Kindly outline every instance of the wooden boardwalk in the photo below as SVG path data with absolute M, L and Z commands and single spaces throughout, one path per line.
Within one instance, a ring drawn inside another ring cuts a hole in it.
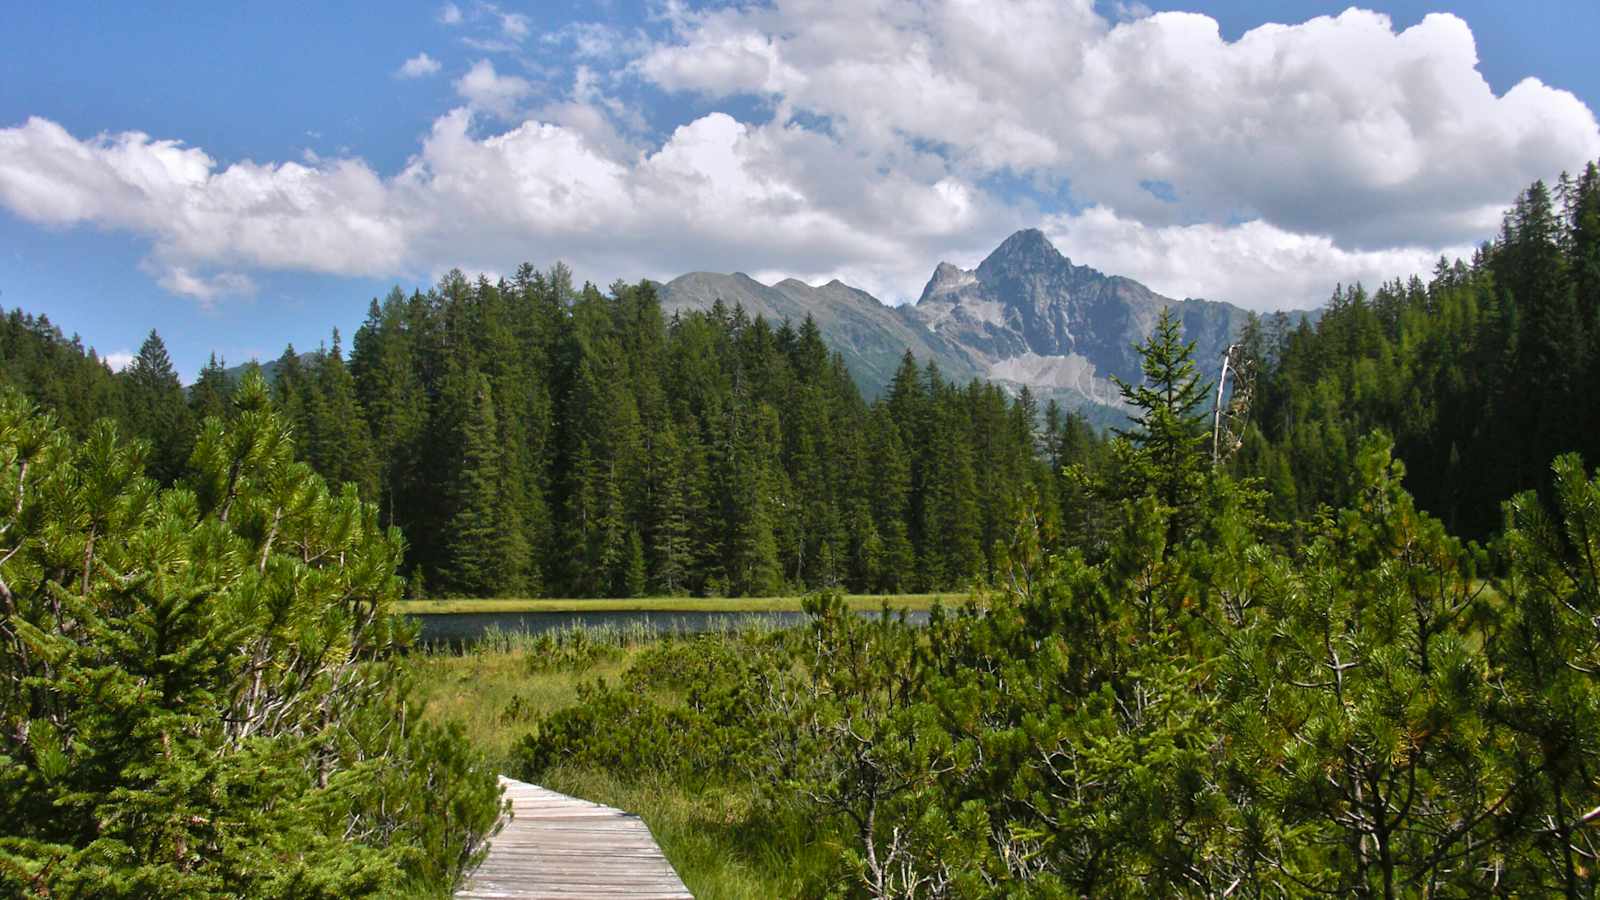
M 455 896 L 459 898 L 501 898 L 505 900 L 605 898 L 627 898 L 631 900 L 678 900 L 692 897 L 653 839 L 648 827 L 637 816 L 542 788 L 538 786 L 502 777 L 506 798 L 512 802 L 512 818 L 491 841 L 489 853 Z

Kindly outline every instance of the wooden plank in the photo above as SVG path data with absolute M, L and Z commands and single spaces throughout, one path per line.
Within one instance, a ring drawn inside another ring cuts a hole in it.
M 630 900 L 683 900 L 692 897 L 638 816 L 502 776 L 501 785 L 512 807 L 507 823 L 491 841 L 488 855 L 454 896 L 474 900 L 604 900 L 609 897 Z

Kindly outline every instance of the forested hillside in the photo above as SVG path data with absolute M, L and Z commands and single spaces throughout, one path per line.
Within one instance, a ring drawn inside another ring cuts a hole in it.
M 1094 452 L 1100 442 L 1085 422 L 979 382 L 955 384 L 906 355 L 885 399 L 869 406 L 810 320 L 775 325 L 726 307 L 664 319 L 651 284 L 575 289 L 562 267 L 543 274 L 526 266 L 500 284 L 450 275 L 433 291 L 375 301 L 347 354 L 337 333 L 328 347 L 306 356 L 289 347 L 275 365 L 274 399 L 297 436 L 297 453 L 332 482 L 354 482 L 405 535 L 413 591 L 485 595 L 634 596 L 648 593 L 755 594 L 838 585 L 863 592 L 958 588 L 995 572 L 996 542 L 1025 507 L 1055 521 L 1060 468 Z M 73 409 L 68 419 L 85 427 L 96 415 L 117 414 L 155 444 L 153 470 L 170 481 L 182 468 L 193 420 L 226 411 L 232 385 L 220 361 L 208 366 L 185 398 L 158 339 L 153 335 L 127 372 L 115 377 L 98 364 L 6 367 L 36 398 Z M 73 345 L 38 322 L 14 314 L 11 327 L 28 349 L 5 359 L 81 359 Z M 106 396 L 93 410 L 78 408 L 79 397 Z
M 9 387 L 0 396 L 0 535 L 15 535 L 5 552 L 0 807 L 20 832 L 0 839 L 0 875 L 19 892 L 318 894 L 448 889 L 479 850 L 495 813 L 490 771 L 456 728 L 409 728 L 408 626 L 388 613 L 408 572 L 412 591 L 483 594 L 761 593 L 792 588 L 981 588 L 958 609 L 935 606 L 925 627 L 851 614 L 834 589 L 808 596 L 804 629 L 665 640 L 634 658 L 619 687 L 595 681 L 532 716 L 519 694 L 491 712 L 499 727 L 526 729 L 498 763 L 542 784 L 598 775 L 627 790 L 723 798 L 710 846 L 799 896 L 1131 896 L 1153 886 L 1194 896 L 1593 896 L 1600 887 L 1600 749 L 1592 726 L 1600 712 L 1600 478 L 1573 449 L 1595 453 L 1600 169 L 1554 192 L 1535 183 L 1473 260 L 1441 266 L 1432 281 L 1340 290 L 1317 326 L 1254 321 L 1245 336 L 1255 400 L 1237 451 L 1219 460 L 1209 429 L 1214 387 L 1170 307 L 1139 348 L 1140 380 L 1116 381 L 1130 419 L 1111 434 L 978 381 L 959 386 L 907 355 L 883 397 L 867 405 L 812 321 L 774 325 L 722 306 L 665 320 L 650 284 L 575 289 L 561 267 L 495 284 L 451 274 L 435 290 L 376 302 L 352 342 L 279 359 L 272 389 L 252 370 L 237 385 L 218 360 L 185 392 L 154 333 L 126 372 L 114 374 L 44 320 L 13 313 L 0 336 Z M 18 394 L 55 406 L 59 424 Z
M 1407 463 L 1407 488 L 1455 533 L 1482 538 L 1501 527 L 1500 501 L 1522 489 L 1549 485 L 1548 462 L 1560 452 L 1575 450 L 1592 460 L 1600 457 L 1600 170 L 1591 164 L 1577 179 L 1562 178 L 1553 192 L 1537 182 L 1516 200 L 1497 239 L 1482 246 L 1469 261 L 1440 261 L 1430 281 L 1393 281 L 1370 293 L 1359 285 L 1336 290 L 1317 325 L 1291 328 L 1283 317 L 1250 323 L 1244 339 L 1259 371 L 1253 423 L 1239 456 L 1240 471 L 1265 477 L 1277 511 L 1287 521 L 1306 515 L 1324 503 L 1342 505 L 1354 495 L 1354 449 L 1362 436 L 1379 427 L 1395 436 L 1397 456 Z
M 749 595 L 837 586 L 857 591 L 942 590 L 995 579 L 1007 531 L 1023 512 L 1037 517 L 1051 546 L 1102 544 L 1092 475 L 1115 464 L 1103 438 L 1083 419 L 982 382 L 955 383 L 906 354 L 882 397 L 868 404 L 813 322 L 752 319 L 736 306 L 663 314 L 652 283 L 575 287 L 563 266 L 542 273 L 526 265 L 499 283 L 451 273 L 433 290 L 377 300 L 346 350 L 340 335 L 310 354 L 288 348 L 272 366 L 275 401 L 295 432 L 299 456 L 332 482 L 353 482 L 407 538 L 405 566 L 413 592 L 479 595 L 628 596 L 661 593 Z M 1441 261 L 1432 279 L 1339 288 L 1316 324 L 1282 315 L 1250 319 L 1242 339 L 1255 381 L 1249 423 L 1231 469 L 1263 480 L 1274 517 L 1289 524 L 1353 498 L 1355 447 L 1375 428 L 1391 433 L 1417 501 L 1459 535 L 1486 538 L 1501 525 L 1500 502 L 1520 490 L 1548 485 L 1548 461 L 1565 450 L 1600 456 L 1600 172 L 1593 165 L 1551 191 L 1537 183 L 1516 200 L 1500 236 L 1465 261 Z M 236 379 L 215 359 L 186 393 L 154 333 L 126 372 L 116 375 L 44 320 L 13 312 L 0 335 L 3 376 L 81 435 L 107 414 L 152 443 L 151 473 L 168 483 L 182 475 L 198 420 L 227 413 Z
M 1142 348 L 1144 383 L 1122 385 L 1134 418 L 1112 443 L 1104 471 L 1072 478 L 1086 488 L 1093 538 L 1053 552 L 1037 519 L 1015 519 L 999 585 L 954 609 L 935 607 L 924 629 L 888 614 L 864 620 L 831 591 L 808 598 L 806 628 L 775 634 L 719 635 L 639 653 L 618 684 L 592 683 L 569 705 L 535 717 L 513 753 L 513 769 L 525 778 L 619 785 L 637 798 L 663 782 L 686 794 L 731 797 L 714 819 L 751 843 L 725 838 L 716 847 L 765 872 L 762 896 L 957 897 L 1315 897 L 1593 896 L 1600 885 L 1600 810 L 1597 655 L 1600 607 L 1600 481 L 1575 453 L 1554 459 L 1549 499 L 1529 490 L 1509 499 L 1506 530 L 1489 550 L 1453 537 L 1401 487 L 1406 471 L 1382 431 L 1361 437 L 1348 464 L 1349 502 L 1291 524 L 1270 520 L 1254 479 L 1237 479 L 1212 462 L 1204 412 L 1209 394 L 1170 312 Z

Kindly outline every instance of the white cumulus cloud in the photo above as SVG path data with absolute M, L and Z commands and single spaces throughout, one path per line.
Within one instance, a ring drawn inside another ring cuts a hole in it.
M 1223 299 L 1256 311 L 1315 306 L 1326 300 L 1336 284 L 1364 283 L 1371 286 L 1399 277 L 1429 273 L 1442 254 L 1452 259 L 1471 255 L 1471 246 L 1436 248 L 1406 247 L 1372 250 L 1345 250 L 1324 236 L 1293 233 L 1260 220 L 1229 226 L 1210 224 L 1151 226 L 1120 216 L 1106 207 L 1092 207 L 1081 213 L 1047 216 L 1042 227 L 1060 251 L 1077 261 L 1114 273 L 1138 273 L 1139 281 L 1167 296 Z
M 516 76 L 499 74 L 490 60 L 481 59 L 472 66 L 467 73 L 455 82 L 456 91 L 472 108 L 488 112 L 501 118 L 511 118 L 522 101 L 532 93 L 532 85 L 525 79 Z
M 888 153 L 911 142 L 940 146 L 969 174 L 1021 173 L 1069 182 L 1074 194 L 1150 224 L 1257 217 L 1293 231 L 1328 235 L 1343 247 L 1389 246 L 1404 241 L 1459 243 L 1485 234 L 1510 196 L 1528 183 L 1600 155 L 1600 132 L 1592 112 L 1573 95 L 1530 79 L 1497 96 L 1478 71 L 1475 41 L 1464 20 L 1437 13 L 1400 32 L 1385 15 L 1356 9 L 1294 25 L 1264 25 L 1229 43 L 1207 15 L 1163 12 L 1113 24 L 1097 14 L 1089 0 L 992 3 L 938 2 L 914 5 L 885 0 L 843 6 L 781 0 L 773 5 L 677 13 L 673 35 L 639 58 L 634 71 L 665 89 L 718 98 L 755 94 L 790 109 L 827 117 L 854 145 Z M 1153 195 L 1148 184 L 1170 184 L 1177 202 Z
M 1128 2 L 1109 20 L 1088 0 L 1021 0 L 1011 3 L 867 1 L 850 6 L 781 0 L 772 5 L 663 10 L 668 31 L 655 39 L 572 25 L 536 45 L 566 62 L 521 60 L 526 79 L 481 58 L 453 83 L 463 105 L 440 115 L 403 168 L 382 174 L 360 158 L 220 162 L 201 148 L 138 132 L 77 136 L 44 117 L 0 129 L 0 207 L 50 228 L 92 227 L 134 234 L 149 244 L 147 271 L 169 290 L 208 303 L 251 291 L 254 273 L 286 270 L 380 277 L 427 276 L 452 266 L 485 271 L 564 260 L 589 279 L 667 277 L 697 269 L 844 280 L 892 301 L 914 298 L 937 260 L 972 265 L 1015 228 L 1040 225 L 1074 261 L 1138 279 L 1171 296 L 1204 296 L 1265 310 L 1319 304 L 1335 283 L 1408 276 L 1493 234 L 1504 206 L 1524 185 L 1600 156 L 1600 126 L 1574 95 L 1529 79 L 1497 95 L 1480 75 L 1472 33 L 1459 18 L 1435 14 L 1402 31 L 1381 15 L 1355 10 L 1294 25 L 1267 25 L 1227 42 L 1207 16 L 1148 12 Z M 651 130 L 629 87 L 692 94 L 711 110 Z M 496 6 L 470 6 L 473 27 L 507 28 Z
M 358 159 L 318 159 L 310 163 L 220 165 L 202 150 L 136 133 L 79 138 L 40 118 L 0 132 L 0 202 L 22 217 L 51 226 L 89 225 L 130 232 L 152 241 L 150 269 L 168 289 L 205 300 L 248 290 L 246 282 L 200 272 L 238 273 L 251 268 L 376 276 L 427 273 L 452 265 L 488 270 L 532 257 L 543 263 L 565 259 L 588 278 L 667 277 L 687 268 L 781 270 L 805 277 L 847 277 L 868 289 L 885 290 L 920 277 L 927 261 L 952 244 L 962 247 L 1023 223 L 976 189 L 952 176 L 930 190 L 910 174 L 884 173 L 832 139 L 794 126 L 751 126 L 718 112 L 679 127 L 654 150 L 619 162 L 575 128 L 536 120 L 481 138 L 474 133 L 475 113 L 464 107 L 438 118 L 419 152 L 401 172 L 384 179 Z
M 438 73 L 442 65 L 425 52 L 421 53 L 404 61 L 396 73 L 398 77 L 411 79 L 425 77 Z

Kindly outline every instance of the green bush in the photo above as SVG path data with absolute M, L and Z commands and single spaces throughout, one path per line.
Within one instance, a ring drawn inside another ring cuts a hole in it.
M 450 889 L 499 817 L 497 781 L 456 730 L 422 726 L 397 657 L 414 632 L 388 610 L 400 593 L 401 536 L 378 527 L 376 512 L 348 486 L 336 493 L 293 457 L 288 430 L 272 410 L 258 375 L 242 384 L 229 426 L 210 419 L 198 437 L 187 477 L 166 491 L 144 474 L 145 444 L 127 441 L 106 421 L 77 443 L 15 393 L 0 393 L 0 817 L 0 893 L 87 896 L 342 896 Z

